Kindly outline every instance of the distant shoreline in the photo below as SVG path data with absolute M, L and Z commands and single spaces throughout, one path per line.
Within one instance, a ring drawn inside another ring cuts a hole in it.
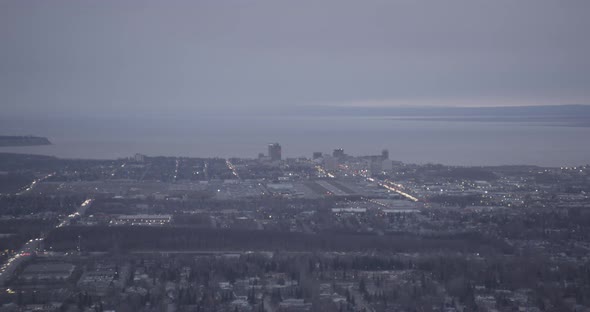
M 31 146 L 48 145 L 52 144 L 47 137 L 27 136 L 0 136 L 0 147 L 19 146 Z
M 0 150 L 0 163 L 7 160 L 26 159 L 29 161 L 38 161 L 67 162 L 108 162 L 125 160 L 129 160 L 133 158 L 132 156 L 126 156 L 106 158 L 61 157 L 52 155 L 40 154 L 35 154 L 23 152 L 5 152 Z M 584 164 L 566 166 L 564 165 L 554 165 L 518 164 L 491 164 L 487 165 L 467 164 L 448 164 L 432 162 L 419 163 L 401 162 L 406 165 L 414 165 L 423 166 L 428 165 L 439 166 L 443 166 L 455 168 L 485 168 L 489 169 L 494 168 L 498 169 L 503 168 L 512 168 L 529 169 L 529 170 L 542 168 L 549 169 L 553 168 L 583 166 Z M 255 160 L 255 158 L 243 157 L 230 157 L 208 156 L 154 155 L 142 155 L 146 158 L 162 158 L 185 159 L 226 159 L 235 158 L 251 160 Z M 352 157 L 367 157 L 367 155 L 356 155 Z
M 590 163 L 590 146 L 584 143 L 583 137 L 590 137 L 590 127 L 579 124 L 590 122 L 590 115 L 581 114 L 571 117 L 564 112 L 559 115 L 530 117 L 523 115 L 468 117 L 454 115 L 442 117 L 422 116 L 430 119 L 422 121 L 413 119 L 420 116 L 385 115 L 375 116 L 277 116 L 273 117 L 261 116 L 244 117 L 230 116 L 221 117 L 187 116 L 178 119 L 168 118 L 71 118 L 49 118 L 45 120 L 13 119 L 0 122 L 1 134 L 38 134 L 49 138 L 53 145 L 0 147 L 0 151 L 58 156 L 65 158 L 96 159 L 112 159 L 136 154 L 193 157 L 254 157 L 264 151 L 268 142 L 279 142 L 284 147 L 283 156 L 288 157 L 309 156 L 316 152 L 330 153 L 333 148 L 342 148 L 351 155 L 361 155 L 389 149 L 396 159 L 408 163 L 440 163 L 450 165 L 474 165 L 529 164 L 554 167 L 573 166 Z
M 459 122 L 498 122 L 521 123 L 525 123 L 542 124 L 548 126 L 579 127 L 590 127 L 590 118 L 584 116 L 580 117 L 568 116 L 553 117 L 541 116 L 466 116 L 398 116 L 400 117 L 392 116 L 388 116 L 383 118 L 398 121 L 436 121 Z

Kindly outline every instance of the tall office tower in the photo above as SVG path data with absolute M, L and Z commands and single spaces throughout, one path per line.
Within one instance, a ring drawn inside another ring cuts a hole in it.
M 282 152 L 281 145 L 278 143 L 272 143 L 268 145 L 268 156 L 270 157 L 271 161 L 280 161 L 282 157 Z
M 333 155 L 332 156 L 339 159 L 344 158 L 345 154 L 344 155 L 344 150 L 342 148 L 338 148 L 333 151 Z
M 383 149 L 382 152 L 382 159 L 384 160 L 389 159 L 389 151 L 387 149 Z
M 314 161 L 316 159 L 322 158 L 323 154 L 322 156 L 322 152 L 313 152 L 313 157 Z
M 323 158 L 323 164 L 325 169 L 329 171 L 337 170 L 338 166 L 338 159 L 332 156 L 326 155 Z

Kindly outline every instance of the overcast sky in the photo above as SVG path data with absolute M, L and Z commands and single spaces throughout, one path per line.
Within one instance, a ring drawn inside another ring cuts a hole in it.
M 0 5 L 0 104 L 5 114 L 102 115 L 144 113 L 182 114 L 275 111 L 317 105 L 350 106 L 485 106 L 571 104 L 590 104 L 590 0 L 494 0 L 320 1 L 142 1 L 49 1 L 1 0 Z

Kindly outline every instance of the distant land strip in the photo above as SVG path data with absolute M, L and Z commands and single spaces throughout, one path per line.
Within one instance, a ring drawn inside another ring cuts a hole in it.
M 417 117 L 394 117 L 388 116 L 383 118 L 385 118 L 397 121 L 435 121 L 458 122 L 506 122 L 529 123 L 536 125 L 541 124 L 549 126 L 560 126 L 583 127 L 590 127 L 590 117 L 584 116 L 579 117 L 571 116 L 559 116 L 555 117 L 537 116 L 460 116 L 456 117 L 450 116 L 439 116 Z
M 11 146 L 27 146 L 48 145 L 52 144 L 46 137 L 28 136 L 0 136 L 0 147 Z

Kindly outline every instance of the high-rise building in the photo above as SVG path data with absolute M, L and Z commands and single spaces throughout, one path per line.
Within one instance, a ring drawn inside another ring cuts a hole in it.
M 337 169 L 338 167 L 338 159 L 332 156 L 327 155 L 323 157 L 323 163 L 326 170 L 332 171 Z
M 389 159 L 389 151 L 387 149 L 383 149 L 382 152 L 382 159 L 384 160 Z
M 370 167 L 371 175 L 377 175 L 381 173 L 382 169 L 382 163 L 383 161 L 379 155 L 373 155 L 375 156 L 370 156 Z
M 323 154 L 322 156 L 322 152 L 315 152 L 313 153 L 313 157 L 314 161 L 316 159 L 322 158 Z
M 393 168 L 393 161 L 388 159 L 384 159 L 382 162 L 381 170 L 384 171 L 391 171 Z
M 134 161 L 137 162 L 141 163 L 144 162 L 145 158 L 145 156 L 141 154 L 137 153 L 136 153 L 133 158 Z
M 282 157 L 282 149 L 280 144 L 278 143 L 272 143 L 268 145 L 268 156 L 270 157 L 271 161 L 280 161 Z
M 344 155 L 344 150 L 342 148 L 338 148 L 333 151 L 333 155 L 332 156 L 339 159 L 344 158 L 345 154 Z

